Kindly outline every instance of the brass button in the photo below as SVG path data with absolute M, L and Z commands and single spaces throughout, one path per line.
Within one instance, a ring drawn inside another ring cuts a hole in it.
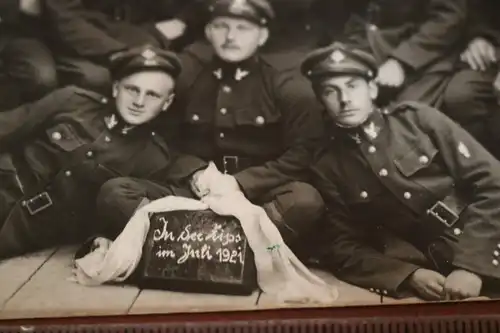
M 151 131 L 151 135 L 154 136 L 157 134 L 153 131 L 152 133 Z
M 224 138 L 225 136 L 225 135 L 222 131 L 219 135 L 220 138 Z
M 493 253 L 494 256 L 496 257 L 500 256 L 500 252 L 495 250 Z
M 221 114 L 224 115 L 227 113 L 227 109 L 225 108 L 221 108 L 220 111 Z
M 423 155 L 419 157 L 419 162 L 422 164 L 427 164 L 429 162 L 429 158 L 427 156 Z
M 108 101 L 108 99 L 104 97 L 101 99 L 101 103 L 104 104 L 106 104 Z
M 72 173 L 70 170 L 66 170 L 68 171 L 65 171 L 65 175 L 69 177 L 70 175 L 71 177 Z
M 199 120 L 199 116 L 196 114 L 195 113 L 192 117 L 193 122 L 194 121 L 198 121 Z
M 260 116 L 257 116 L 255 120 L 258 125 L 262 125 L 266 122 L 265 121 L 264 117 Z
M 371 146 L 368 148 L 368 152 L 373 154 L 374 153 L 376 152 L 376 148 L 375 146 Z
M 229 93 L 232 91 L 232 90 L 230 86 L 223 86 L 222 90 L 224 91 L 222 92 Z
M 388 175 L 388 171 L 386 169 L 382 169 L 379 171 L 379 175 L 382 177 L 386 177 Z
M 456 236 L 457 236 L 461 235 L 462 231 L 461 229 L 457 228 L 455 228 L 454 231 L 453 231 Z
M 369 30 L 374 31 L 378 30 L 378 27 L 376 25 L 372 24 L 371 24 L 368 26 Z
M 410 200 L 412 196 L 410 192 L 406 192 L 403 194 L 404 198 L 408 200 L 409 198 Z
M 86 153 L 87 157 L 92 157 L 93 156 L 93 152 L 91 151 L 89 151 Z
M 366 191 L 362 191 L 360 194 L 360 197 L 366 199 L 368 197 L 368 193 Z
M 305 26 L 305 30 L 308 31 L 312 30 L 311 29 L 311 25 L 307 24 Z
M 104 142 L 110 142 L 111 140 L 112 139 L 108 136 L 106 136 L 104 140 L 106 141 Z
M 60 132 L 53 132 L 52 134 L 52 138 L 55 140 L 59 140 L 63 137 L 62 136 Z
M 494 266 L 498 266 L 499 264 L 498 260 L 496 259 L 495 258 L 492 262 L 492 263 Z

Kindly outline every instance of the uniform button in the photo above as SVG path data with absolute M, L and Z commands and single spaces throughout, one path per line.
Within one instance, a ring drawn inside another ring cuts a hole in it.
M 368 193 L 365 191 L 364 191 L 360 193 L 360 197 L 366 199 L 368 197 Z
M 368 148 L 368 152 L 371 153 L 375 153 L 376 151 L 376 147 L 375 146 L 371 146 Z
M 224 91 L 222 92 L 229 93 L 232 91 L 231 87 L 227 86 L 223 86 L 222 90 Z
M 70 170 L 66 170 L 68 171 L 65 171 L 65 175 L 69 177 L 70 175 L 71 177 L 72 173 Z
M 498 245 L 497 243 L 497 248 L 500 249 L 500 242 Z
M 388 171 L 386 169 L 382 169 L 379 171 L 379 175 L 382 177 L 384 177 L 388 175 Z
M 454 231 L 453 231 L 456 236 L 462 235 L 460 234 L 462 233 L 461 229 L 457 228 L 455 228 Z
M 111 140 L 111 138 L 107 136 L 106 136 L 104 140 L 106 141 L 104 142 L 110 142 Z
M 55 140 L 59 140 L 63 137 L 62 136 L 60 132 L 53 132 L 52 134 L 52 138 Z
M 219 135 L 220 138 L 224 138 L 225 136 L 225 135 L 222 131 Z
M 412 196 L 410 192 L 405 192 L 403 196 L 404 196 L 404 198 L 408 200 L 409 198 L 410 200 Z
M 195 113 L 192 117 L 193 122 L 194 121 L 198 121 L 199 120 L 199 116 L 196 114 Z
M 427 156 L 423 155 L 419 157 L 419 160 L 421 164 L 427 164 L 429 162 L 429 158 Z
M 308 31 L 312 30 L 311 29 L 311 25 L 307 24 L 305 26 L 305 30 Z
M 387 290 L 383 290 L 383 294 L 386 295 L 388 295 L 388 291 Z
M 372 288 L 368 289 L 371 291 L 369 292 L 373 292 L 376 291 Z
M 500 256 L 500 252 L 499 251 L 495 251 L 494 250 L 493 255 L 496 257 Z
M 108 101 L 108 99 L 104 97 L 101 99 L 101 103 L 106 104 Z
M 87 157 L 92 157 L 93 156 L 93 152 L 91 151 L 89 151 L 86 153 Z
M 494 266 L 498 266 L 499 264 L 498 260 L 494 259 L 492 262 L 492 263 Z
M 371 24 L 368 26 L 369 30 L 374 31 L 378 30 L 378 27 L 376 25 L 372 24 Z
M 262 125 L 266 122 L 265 121 L 264 117 L 260 116 L 257 116 L 255 120 L 258 125 Z
M 155 132 L 151 132 L 151 135 L 154 136 L 157 134 Z
M 221 108 L 220 111 L 221 114 L 225 115 L 227 113 L 227 109 L 225 108 Z

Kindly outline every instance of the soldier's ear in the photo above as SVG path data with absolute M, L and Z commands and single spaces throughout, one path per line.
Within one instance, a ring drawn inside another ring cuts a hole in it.
M 162 109 L 162 111 L 166 111 L 169 108 L 173 101 L 175 97 L 175 94 L 173 93 L 171 94 L 170 94 L 166 101 L 164 103 Z
M 378 86 L 375 82 L 374 80 L 370 80 L 368 84 L 369 92 L 371 99 L 374 100 L 378 97 L 379 90 Z
M 209 23 L 205 25 L 205 29 L 204 30 L 206 39 L 211 43 L 212 41 L 212 26 L 210 21 Z
M 118 83 L 116 82 L 114 82 L 112 86 L 112 94 L 113 98 L 116 98 L 118 94 Z
M 263 27 L 261 28 L 260 29 L 259 44 L 257 44 L 261 47 L 267 42 L 270 33 L 268 28 L 267 27 Z

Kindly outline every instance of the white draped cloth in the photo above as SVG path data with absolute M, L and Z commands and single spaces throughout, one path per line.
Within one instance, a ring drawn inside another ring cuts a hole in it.
M 257 282 L 263 293 L 273 298 L 276 303 L 320 304 L 329 305 L 336 301 L 338 297 L 338 291 L 337 286 L 328 284 L 308 270 L 292 252 L 284 242 L 278 230 L 262 208 L 253 204 L 239 191 L 211 193 L 198 200 L 180 197 L 169 196 L 149 202 L 145 200 L 135 212 L 122 232 L 114 241 L 102 238 L 97 239 L 97 248 L 85 256 L 76 260 L 73 278 L 76 282 L 85 285 L 97 285 L 114 282 L 121 282 L 127 279 L 137 267 L 142 255 L 142 249 L 149 230 L 149 215 L 153 213 L 182 210 L 189 210 L 193 211 L 211 209 L 217 214 L 236 217 L 240 222 L 250 247 L 253 251 L 257 273 Z M 220 182 L 224 176 L 211 164 L 207 170 L 211 181 Z

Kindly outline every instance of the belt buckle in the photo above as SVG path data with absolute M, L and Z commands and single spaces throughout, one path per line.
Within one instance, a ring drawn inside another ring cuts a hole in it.
M 458 221 L 459 217 L 458 215 L 445 204 L 441 201 L 438 201 L 426 212 L 430 215 L 435 218 L 446 226 L 451 227 Z
M 32 216 L 35 215 L 40 212 L 53 205 L 53 202 L 48 192 L 43 192 L 23 202 L 23 205 L 28 211 Z
M 238 165 L 239 161 L 238 156 L 223 156 L 222 160 L 223 162 L 224 174 L 226 174 L 230 172 L 230 170 L 229 169 L 231 168 L 230 164 L 232 160 L 233 163 L 233 167 L 236 171 L 238 169 Z M 228 166 L 229 164 L 229 168 Z

